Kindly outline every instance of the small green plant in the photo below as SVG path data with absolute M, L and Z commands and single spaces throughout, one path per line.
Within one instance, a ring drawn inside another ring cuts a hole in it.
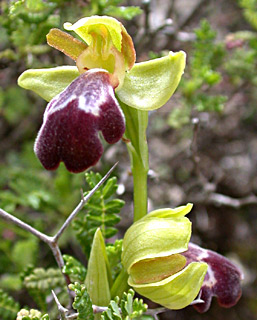
M 168 121 L 171 126 L 175 128 L 179 128 L 184 125 L 189 123 L 193 112 L 221 112 L 227 99 L 226 96 L 218 94 L 213 95 L 211 92 L 213 87 L 217 87 L 222 82 L 222 75 L 218 70 L 222 63 L 225 53 L 224 44 L 216 42 L 216 32 L 211 27 L 208 21 L 204 20 L 200 23 L 200 28 L 194 30 L 196 39 L 193 45 L 193 51 L 189 61 L 189 66 L 184 79 L 182 79 L 180 87 L 182 98 L 180 107 L 173 110 L 170 114 Z

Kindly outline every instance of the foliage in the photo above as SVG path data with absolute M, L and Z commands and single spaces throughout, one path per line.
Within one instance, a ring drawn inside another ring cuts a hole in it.
M 59 269 L 50 268 L 48 269 L 28 267 L 22 275 L 22 278 L 24 286 L 28 291 L 30 295 L 40 308 L 42 310 L 45 312 L 47 311 L 47 305 L 46 298 L 51 294 L 51 290 L 58 288 L 63 288 L 65 284 L 64 279 Z
M 47 34 L 51 28 L 56 28 L 61 26 L 65 20 L 68 20 L 72 13 L 76 16 L 80 15 L 78 1 L 70 2 L 68 8 L 65 4 L 67 0 L 28 0 L 10 1 L 4 0 L 1 5 L 3 14 L 0 19 L 0 28 L 6 49 L 0 52 L 0 58 L 4 58 L 16 61 L 22 58 L 26 61 L 27 66 L 33 65 L 42 66 L 42 62 L 37 57 L 50 51 L 50 47 L 45 44 L 45 39 Z M 141 8 L 134 6 L 125 7 L 120 5 L 123 0 L 93 0 L 83 10 L 83 16 L 100 15 L 110 15 L 129 20 L 142 13 Z M 26 57 L 29 54 L 33 54 L 33 60 Z M 61 10 L 61 15 L 58 14 L 58 10 Z
M 137 6 L 128 6 L 130 7 L 118 6 L 124 1 L 122 0 L 92 0 L 91 2 L 92 14 L 105 15 L 113 16 L 119 18 L 129 20 L 142 13 L 142 10 Z
M 118 188 L 117 181 L 117 177 L 112 177 L 107 180 L 104 185 L 100 187 L 98 191 L 93 195 L 85 205 L 85 209 L 87 212 L 87 214 L 80 214 L 78 218 L 74 220 L 73 225 L 73 229 L 75 230 L 77 238 L 79 241 L 88 258 L 89 257 L 90 249 L 94 234 L 98 227 L 100 227 L 103 235 L 105 238 L 109 238 L 116 234 L 118 230 L 113 226 L 120 221 L 120 216 L 118 215 L 121 209 L 124 205 L 124 201 L 118 199 L 114 199 L 113 196 Z M 86 180 L 90 189 L 94 188 L 99 181 L 100 181 L 102 177 L 99 173 L 95 173 L 91 171 L 91 172 L 85 174 Z M 85 196 L 89 193 L 87 192 L 83 195 Z
M 121 259 L 122 248 L 122 244 L 123 240 L 121 238 L 120 240 L 116 240 L 114 244 L 107 244 L 106 249 L 107 254 L 112 274 L 112 277 L 114 281 L 120 272 L 122 268 Z
M 216 87 L 222 80 L 222 74 L 216 70 L 222 63 L 225 52 L 223 43 L 216 43 L 216 32 L 212 29 L 210 25 L 206 20 L 202 20 L 200 24 L 200 28 L 194 30 L 196 38 L 194 44 L 189 63 L 188 72 L 187 76 L 181 81 L 182 100 L 180 108 L 174 109 L 171 113 L 168 120 L 169 124 L 174 128 L 178 128 L 185 124 L 189 123 L 191 114 L 193 110 L 197 110 L 199 112 L 221 112 L 227 99 L 224 95 L 211 95 L 212 87 Z
M 87 271 L 86 269 L 78 260 L 71 256 L 67 255 L 63 255 L 63 257 L 65 265 L 63 268 L 63 272 L 70 277 L 71 281 L 74 282 L 78 282 L 83 283 L 86 277 L 86 273 Z
M 5 292 L 0 289 L 0 311 L 1 319 L 4 320 L 14 320 L 19 309 L 19 305 L 18 303 L 14 301 L 14 299 Z
M 81 285 L 78 283 L 74 283 L 76 284 L 72 284 L 68 287 L 72 290 L 76 292 L 76 296 L 73 303 L 73 307 L 79 314 L 77 318 L 79 320 L 93 320 L 94 318 L 92 304 L 91 300 L 87 291 L 85 285 Z
M 256 12 L 257 5 L 257 1 L 255 0 L 240 0 L 238 1 L 240 6 L 243 10 L 243 13 L 246 20 L 251 24 L 253 28 L 257 29 L 257 10 Z
M 101 317 L 102 320 L 123 320 L 123 319 L 127 320 L 139 317 L 147 310 L 148 306 L 144 304 L 142 299 L 134 298 L 134 296 L 135 292 L 131 289 L 127 292 L 129 293 L 124 292 L 122 298 L 117 297 L 113 300 L 111 300 L 107 310 L 103 312 L 102 316 Z

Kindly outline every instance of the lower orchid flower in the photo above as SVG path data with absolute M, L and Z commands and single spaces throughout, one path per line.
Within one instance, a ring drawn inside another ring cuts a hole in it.
M 124 237 L 123 245 L 122 262 L 124 267 L 129 275 L 128 284 L 134 288 L 138 293 L 161 305 L 170 309 L 180 309 L 192 304 L 200 312 L 204 312 L 208 310 L 211 304 L 212 296 L 216 296 L 220 305 L 224 307 L 230 307 L 236 304 L 241 295 L 241 281 L 243 276 L 240 270 L 226 258 L 212 251 L 203 249 L 196 245 L 189 242 L 191 234 L 191 222 L 184 216 L 191 211 L 192 205 L 188 203 L 186 206 L 182 206 L 175 209 L 162 209 L 154 211 L 150 213 L 132 225 L 127 231 Z M 198 299 L 194 300 L 199 295 Z
M 27 70 L 18 78 L 18 83 L 21 87 L 34 91 L 49 102 L 44 115 L 44 121 L 37 138 L 34 149 L 39 159 L 45 168 L 50 170 L 56 169 L 62 160 L 65 164 L 68 170 L 72 172 L 80 172 L 95 164 L 101 157 L 103 149 L 97 133 L 101 131 L 107 143 L 114 143 L 120 140 L 125 131 L 125 121 L 118 100 L 125 106 L 145 111 L 159 108 L 167 102 L 177 87 L 185 67 L 185 53 L 181 51 L 177 53 L 170 52 L 166 57 L 147 62 L 135 64 L 135 52 L 132 40 L 123 25 L 114 18 L 102 16 L 95 16 L 81 19 L 74 24 L 65 23 L 64 28 L 75 33 L 85 41 L 83 42 L 58 29 L 52 29 L 46 37 L 49 45 L 61 51 L 71 58 L 76 61 L 76 66 L 66 66 L 47 69 Z
M 162 209 L 154 211 L 150 213 L 132 225 L 127 231 L 124 237 L 123 244 L 122 262 L 124 267 L 129 275 L 128 284 L 134 288 L 137 292 L 153 301 L 170 309 L 180 309 L 185 307 L 191 303 L 197 297 L 203 282 L 208 266 L 206 263 L 198 262 L 192 262 L 186 266 L 186 258 L 181 254 L 188 249 L 188 245 L 191 234 L 191 222 L 184 216 L 192 210 L 192 204 L 185 205 L 174 209 Z

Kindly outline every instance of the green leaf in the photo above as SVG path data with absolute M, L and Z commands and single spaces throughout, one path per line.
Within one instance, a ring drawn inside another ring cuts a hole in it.
M 46 301 L 47 297 L 51 294 L 51 290 L 58 288 L 62 288 L 66 285 L 64 279 L 59 269 L 55 269 L 51 268 L 47 269 L 39 268 L 33 269 L 29 267 L 22 276 L 25 288 L 26 288 L 31 296 L 41 309 L 45 312 L 47 311 L 47 305 Z
M 18 79 L 18 85 L 25 89 L 32 90 L 40 96 L 47 101 L 49 101 L 54 98 L 54 97 L 65 89 L 75 78 L 79 76 L 79 72 L 76 66 L 63 66 L 61 67 L 52 68 L 46 69 L 31 69 L 26 71 L 22 73 Z
M 147 305 L 143 303 L 143 299 L 139 299 L 137 298 L 133 299 L 135 294 L 134 290 L 132 289 L 130 289 L 127 294 L 126 292 L 125 292 L 122 297 L 121 302 L 121 309 L 123 313 L 124 314 L 125 314 L 131 319 L 138 317 L 139 317 L 146 311 L 148 307 Z
M 72 282 L 84 282 L 86 275 L 87 270 L 86 269 L 80 262 L 73 257 L 69 255 L 63 255 L 63 257 L 65 265 L 63 268 L 63 273 L 67 274 L 71 279 Z
M 33 271 L 30 275 L 26 276 L 24 280 L 25 287 L 28 289 L 36 289 L 42 291 L 49 291 L 57 287 L 61 287 L 65 285 L 65 282 L 63 277 L 59 269 L 49 268 L 50 269 L 37 268 L 33 270 Z
M 123 240 L 116 240 L 114 244 L 109 244 L 106 246 L 106 250 L 111 271 L 113 281 L 115 280 L 117 276 L 120 272 L 122 268 L 121 262 L 122 244 Z
M 37 24 L 42 22 L 45 21 L 54 10 L 56 8 L 57 4 L 52 2 L 46 2 L 42 0 L 18 0 L 20 1 L 15 1 L 10 8 L 10 16 L 14 19 L 18 17 L 27 22 L 28 23 L 35 23 Z
M 123 200 L 117 199 L 112 200 L 108 201 L 105 205 L 105 212 L 108 214 L 115 213 L 119 213 L 121 209 L 124 205 L 125 204 Z
M 106 252 L 104 240 L 102 235 L 100 229 L 96 230 L 94 238 L 90 255 L 88 265 L 88 270 L 85 283 L 86 283 L 87 290 L 89 294 L 93 304 L 100 306 L 107 306 L 111 298 L 110 292 L 111 278 L 110 269 Z
M 113 177 L 109 179 L 108 180 L 105 185 L 103 189 L 103 191 L 102 193 L 105 200 L 106 198 L 106 200 L 112 196 L 116 191 L 118 187 L 117 182 L 117 178 L 115 177 Z
M 131 107 L 141 110 L 150 110 L 157 109 L 164 105 L 170 98 L 176 89 L 178 85 L 185 68 L 185 60 L 186 54 L 182 51 L 176 53 L 170 52 L 168 56 L 161 58 L 136 64 L 130 71 L 126 73 L 123 85 L 117 93 L 118 98 L 124 103 Z
M 10 296 L 6 293 L 0 289 L 0 310 L 1 320 L 15 320 L 16 318 L 17 313 L 19 309 L 19 304 Z
M 117 229 L 115 228 L 109 227 L 105 229 L 105 232 L 106 238 L 110 238 L 114 236 L 117 232 Z
M 115 297 L 114 300 L 111 300 L 107 310 L 102 313 L 101 318 L 103 320 L 127 320 L 140 317 L 147 309 L 149 307 L 145 304 L 144 304 L 142 299 L 133 299 L 134 297 L 135 292 L 131 289 L 127 293 L 123 293 L 121 300 L 120 301 L 119 297 Z
M 81 213 L 74 221 L 72 225 L 74 230 L 76 231 L 76 235 L 84 250 L 87 256 L 89 256 L 92 241 L 95 231 L 99 226 L 104 237 L 105 238 L 109 238 L 116 234 L 118 230 L 113 226 L 120 221 L 119 213 L 121 209 L 124 205 L 124 201 L 117 199 L 113 199 L 113 198 L 118 186 L 116 177 L 110 177 L 104 184 L 88 201 L 83 208 L 86 210 L 87 214 Z M 87 172 L 85 175 L 87 183 L 91 189 L 95 187 L 97 183 L 101 180 L 102 176 L 98 173 L 91 172 Z M 85 195 L 88 193 L 86 191 Z
M 75 291 L 76 295 L 72 306 L 79 314 L 77 318 L 79 320 L 93 320 L 94 318 L 92 304 L 92 302 L 85 286 L 86 285 L 81 285 L 78 283 L 73 284 L 69 285 L 70 290 L 71 290 Z
M 34 238 L 30 238 L 32 239 L 25 240 L 21 240 L 16 243 L 12 251 L 12 257 L 13 261 L 19 270 L 23 270 L 28 264 L 35 264 L 39 248 L 38 247 L 38 241 Z

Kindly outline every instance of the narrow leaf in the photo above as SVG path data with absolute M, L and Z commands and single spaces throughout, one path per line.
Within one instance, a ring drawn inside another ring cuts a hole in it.
M 104 240 L 102 235 L 100 229 L 97 229 L 94 238 L 88 264 L 88 270 L 85 283 L 86 283 L 87 290 L 93 303 L 94 304 L 100 306 L 107 306 L 109 303 L 111 298 L 110 291 L 110 286 L 109 281 L 111 281 L 111 277 L 109 269 L 109 265 L 107 255 L 106 253 Z

